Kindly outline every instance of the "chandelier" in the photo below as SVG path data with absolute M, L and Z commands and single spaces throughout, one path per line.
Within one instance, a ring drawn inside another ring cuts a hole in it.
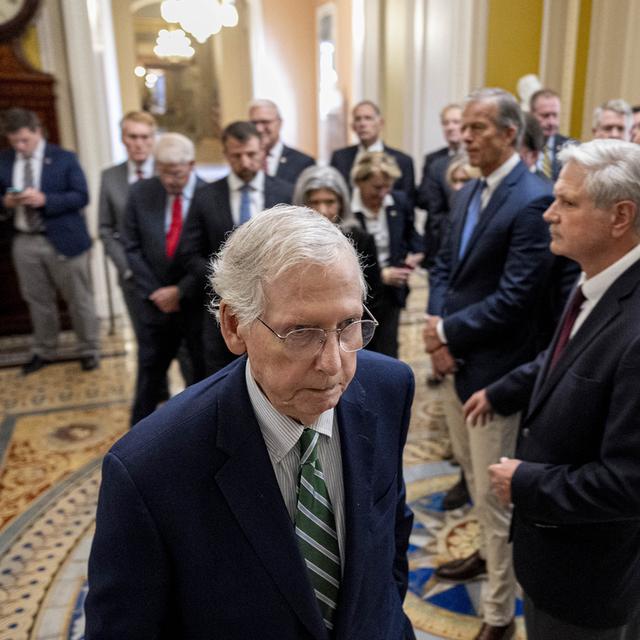
M 154 53 L 159 57 L 164 57 L 173 60 L 187 59 L 192 57 L 196 52 L 191 46 L 191 42 L 182 29 L 178 29 L 170 31 L 162 28 L 159 32 L 154 49 Z
M 212 35 L 216 34 L 224 27 L 235 27 L 238 23 L 238 13 L 233 0 L 164 0 L 160 6 L 161 16 L 167 23 L 179 23 L 184 31 L 194 36 L 199 43 L 203 43 Z

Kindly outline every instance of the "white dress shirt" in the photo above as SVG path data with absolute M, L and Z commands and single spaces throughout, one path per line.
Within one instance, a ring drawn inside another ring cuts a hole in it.
M 259 425 L 284 502 L 293 523 L 297 505 L 297 493 L 300 462 L 299 440 L 305 427 L 313 429 L 321 434 L 317 447 L 319 460 L 324 474 L 329 495 L 334 511 L 342 571 L 345 563 L 344 552 L 345 535 L 344 520 L 344 488 L 339 433 L 334 409 L 327 410 L 312 424 L 304 425 L 278 412 L 269 401 L 253 378 L 249 360 L 247 360 L 245 375 L 250 400 Z
M 268 153 L 266 157 L 267 169 L 267 174 L 272 177 L 276 175 L 278 169 L 284 146 L 280 138 L 271 149 Z
M 389 266 L 390 258 L 390 240 L 386 208 L 394 204 L 393 197 L 389 194 L 386 195 L 379 211 L 375 212 L 366 207 L 362 200 L 359 188 L 355 187 L 353 193 L 351 205 L 353 212 L 361 212 L 364 218 L 366 231 L 373 236 L 377 250 L 378 262 L 380 269 Z
M 264 193 L 265 175 L 263 171 L 259 171 L 249 183 L 250 193 L 251 217 L 254 217 L 258 213 L 264 209 Z M 245 183 L 232 171 L 227 177 L 230 195 L 230 205 L 234 226 L 238 226 L 240 221 L 241 190 Z
M 33 176 L 33 188 L 40 190 L 42 171 L 46 142 L 43 137 L 38 143 L 31 157 L 31 164 Z M 24 172 L 26 157 L 20 153 L 16 153 L 12 175 L 12 186 L 20 189 L 24 189 Z M 17 230 L 30 233 L 31 229 L 26 218 L 24 206 L 20 205 L 15 208 L 14 219 L 14 225 Z
M 181 192 L 182 200 L 182 219 L 184 223 L 187 216 L 196 186 L 197 178 L 195 171 L 192 170 L 186 185 Z M 172 208 L 176 196 L 172 195 L 168 195 L 165 207 L 165 213 L 164 222 L 165 234 L 167 234 L 171 226 L 172 218 Z
M 140 179 L 146 179 L 152 177 L 154 174 L 154 158 L 151 154 L 142 164 L 138 165 L 130 159 L 127 162 L 127 175 L 128 183 L 131 184 L 136 182 Z M 142 178 L 138 178 L 137 172 L 139 168 L 142 173 Z

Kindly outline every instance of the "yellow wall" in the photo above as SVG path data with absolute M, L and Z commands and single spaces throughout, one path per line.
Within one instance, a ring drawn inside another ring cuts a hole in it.
M 521 76 L 531 73 L 538 74 L 539 66 L 543 11 L 543 0 L 489 0 L 485 81 L 485 86 L 501 87 L 515 94 L 517 81 Z
M 587 74 L 589 45 L 591 25 L 592 0 L 580 0 L 580 12 L 576 50 L 576 55 L 574 76 L 573 97 L 571 112 L 570 130 L 569 135 L 577 139 L 582 137 L 583 116 L 584 108 Z
M 284 73 L 292 94 L 297 119 L 296 140 L 284 140 L 315 156 L 317 147 L 317 107 L 315 9 L 315 3 L 303 2 L 299 0 L 263 0 L 262 5 L 266 50 Z M 258 96 L 266 99 L 271 96 Z
M 37 33 L 35 26 L 32 23 L 26 30 L 21 38 L 21 43 L 22 51 L 26 59 L 34 69 L 42 70 L 40 51 Z

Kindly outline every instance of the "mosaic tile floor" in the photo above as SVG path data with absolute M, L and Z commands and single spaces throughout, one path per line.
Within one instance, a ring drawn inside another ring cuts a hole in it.
M 17 367 L 0 369 L 0 640 L 81 640 L 84 636 L 83 604 L 86 593 L 86 563 L 92 538 L 102 455 L 127 428 L 135 370 L 134 351 L 127 328 L 120 327 L 114 336 L 106 337 L 105 353 L 100 370 L 82 373 L 77 362 L 60 362 L 24 379 Z M 405 471 L 409 500 L 416 515 L 409 556 L 411 576 L 406 608 L 420 640 L 443 638 L 464 640 L 473 638 L 480 624 L 477 611 L 482 580 L 460 585 L 440 583 L 433 578 L 433 568 L 442 561 L 470 553 L 476 546 L 477 524 L 468 508 L 446 513 L 441 508 L 442 495 L 457 478 L 458 469 L 443 460 L 450 453 L 445 417 L 437 389 L 427 389 L 424 383 L 429 368 L 421 346 L 421 323 L 426 295 L 423 274 L 416 274 L 408 308 L 402 315 L 400 356 L 412 366 L 416 375 L 417 387 L 411 426 L 405 453 Z M 19 339 L 0 343 L 19 362 Z M 179 387 L 177 368 L 171 376 L 172 391 Z M 526 638 L 519 622 L 518 640 Z

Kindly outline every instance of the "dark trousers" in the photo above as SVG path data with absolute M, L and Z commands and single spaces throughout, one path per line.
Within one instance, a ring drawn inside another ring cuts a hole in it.
M 640 640 L 640 609 L 628 624 L 619 627 L 604 629 L 585 628 L 562 621 L 536 607 L 532 600 L 525 593 L 524 598 L 524 612 L 527 635 L 527 640 Z
M 178 354 L 181 345 L 184 341 L 189 355 L 190 367 L 181 367 L 187 386 L 204 378 L 205 372 L 201 335 L 201 314 L 199 309 L 187 308 L 180 312 L 169 314 L 164 322 L 155 324 L 149 323 L 141 323 L 141 331 L 138 337 L 138 369 L 135 398 L 132 409 L 131 422 L 132 426 L 154 411 L 163 398 L 163 389 L 166 394 L 166 381 L 167 371 L 172 361 Z

